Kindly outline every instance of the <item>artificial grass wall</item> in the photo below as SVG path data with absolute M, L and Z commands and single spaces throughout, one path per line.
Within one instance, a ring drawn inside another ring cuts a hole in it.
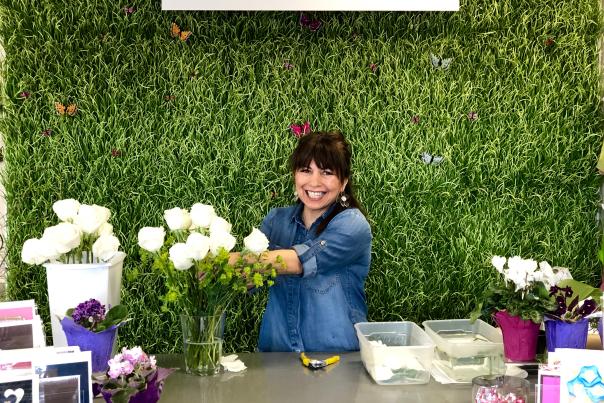
M 234 224 L 234 233 L 245 236 L 271 208 L 293 202 L 292 183 L 285 163 L 297 140 L 287 126 L 309 120 L 314 129 L 341 129 L 354 147 L 354 180 L 373 227 L 373 260 L 367 286 L 370 320 L 421 320 L 466 317 L 495 271 L 489 266 L 492 254 L 519 255 L 570 267 L 575 277 L 595 284 L 598 271 L 597 179 L 594 167 L 601 140 L 597 38 L 601 29 L 599 0 L 555 1 L 463 1 L 457 13 L 311 13 L 324 23 L 316 33 L 298 24 L 298 13 L 256 13 L 161 12 L 159 2 L 138 1 L 134 4 L 110 0 L 87 2 L 0 0 L 0 37 L 6 53 L 1 130 L 6 143 L 9 244 L 9 290 L 11 299 L 36 298 L 48 320 L 44 270 L 20 263 L 21 244 L 56 222 L 51 206 L 54 201 L 69 197 L 110 207 L 115 231 L 127 253 L 123 297 L 136 319 L 120 331 L 122 344 L 141 344 L 151 352 L 180 349 L 178 312 L 160 313 L 162 286 L 148 268 L 140 267 L 136 237 L 139 227 L 162 224 L 163 209 L 190 206 L 195 202 L 211 203 Z M 226 351 L 253 350 L 266 295 L 261 293 L 236 301 L 228 315 Z M 78 104 L 75 117 L 59 117 L 53 106 L 58 102 Z M 186 43 L 170 36 L 171 21 L 193 33 Z M 430 54 L 453 59 L 448 69 L 433 67 Z M 442 164 L 425 164 L 420 157 L 422 152 L 444 157 Z M 134 279 L 129 276 L 135 267 L 141 274 Z M 135 5 L 132 15 L 122 7 Z

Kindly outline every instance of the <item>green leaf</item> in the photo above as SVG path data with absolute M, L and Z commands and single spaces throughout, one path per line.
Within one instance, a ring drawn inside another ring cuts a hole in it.
M 573 279 L 569 279 L 561 281 L 557 285 L 558 287 L 563 288 L 569 286 L 573 289 L 573 296 L 578 296 L 580 301 L 589 297 L 590 297 L 597 301 L 598 304 L 603 292 L 599 289 Z

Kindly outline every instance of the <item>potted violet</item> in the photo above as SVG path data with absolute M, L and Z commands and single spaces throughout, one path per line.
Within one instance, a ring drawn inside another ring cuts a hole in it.
M 108 310 L 97 300 L 91 299 L 77 305 L 75 308 L 68 309 L 65 317 L 59 321 L 65 334 L 69 346 L 79 346 L 81 351 L 91 351 L 92 359 L 92 371 L 95 372 L 106 370 L 108 361 L 111 356 L 117 332 L 117 328 L 127 322 L 128 312 L 126 307 L 122 305 L 117 305 Z
M 586 347 L 589 324 L 589 316 L 598 309 L 598 302 L 602 296 L 602 291 L 586 284 L 572 279 L 566 279 L 551 287 L 549 293 L 551 301 L 555 303 L 555 308 L 545 314 L 546 345 L 548 352 L 553 352 L 557 348 L 575 348 L 582 349 Z
M 108 403 L 153 403 L 159 400 L 164 380 L 175 370 L 157 367 L 155 356 L 148 356 L 139 346 L 128 350 L 125 346 L 120 353 L 116 355 L 108 362 L 109 368 L 106 372 L 92 374 L 93 382 L 99 387 L 104 399 Z

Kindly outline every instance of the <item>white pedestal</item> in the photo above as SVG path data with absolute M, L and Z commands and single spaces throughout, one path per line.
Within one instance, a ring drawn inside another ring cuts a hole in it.
M 67 309 L 74 308 L 80 303 L 93 298 L 105 305 L 107 309 L 120 303 L 121 285 L 123 263 L 126 253 L 118 252 L 108 263 L 76 264 L 48 263 L 44 265 L 47 276 L 48 298 L 51 320 L 53 341 L 53 345 L 58 347 L 67 346 L 66 338 L 60 323 L 60 318 L 64 317 Z

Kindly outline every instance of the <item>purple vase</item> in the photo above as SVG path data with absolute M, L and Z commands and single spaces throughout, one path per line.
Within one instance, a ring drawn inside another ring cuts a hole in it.
M 93 332 L 77 324 L 70 317 L 65 317 L 60 322 L 69 346 L 79 346 L 81 351 L 91 351 L 92 359 L 92 372 L 104 372 L 108 367 L 108 361 L 111 357 L 113 346 L 117 331 L 117 326 L 113 326 L 99 333 Z
M 586 349 L 589 320 L 585 318 L 575 322 L 568 323 L 560 320 L 545 320 L 546 342 L 548 352 L 554 352 L 556 348 L 567 348 Z
M 498 311 L 493 317 L 502 331 L 504 347 L 504 354 L 507 359 L 511 361 L 532 361 L 535 359 L 540 325 L 528 320 L 521 319 L 519 316 L 510 316 L 507 311 Z

